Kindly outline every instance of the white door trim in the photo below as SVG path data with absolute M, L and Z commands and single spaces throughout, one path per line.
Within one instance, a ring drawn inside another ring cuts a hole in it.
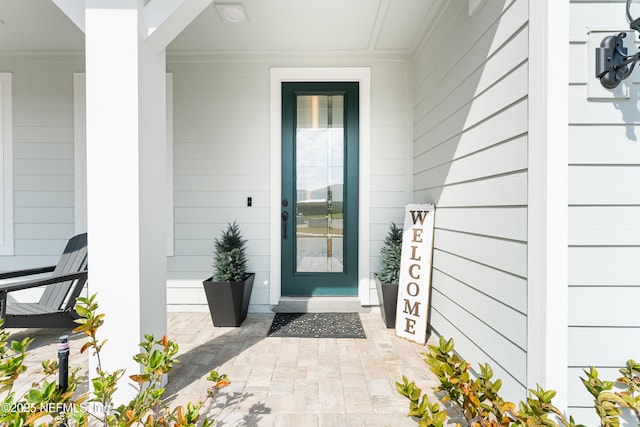
M 370 305 L 370 269 L 370 252 L 369 248 L 370 234 L 369 226 L 370 214 L 370 142 L 371 116 L 370 112 L 371 70 L 365 67 L 318 67 L 282 68 L 278 67 L 270 69 L 270 121 L 271 165 L 270 254 L 270 304 L 277 305 L 281 296 L 281 242 L 280 238 L 281 226 L 280 218 L 281 168 L 281 82 L 313 82 L 332 81 L 359 82 L 359 118 L 360 124 L 359 157 L 359 212 L 358 225 L 359 229 L 358 248 L 358 295 L 361 305 Z

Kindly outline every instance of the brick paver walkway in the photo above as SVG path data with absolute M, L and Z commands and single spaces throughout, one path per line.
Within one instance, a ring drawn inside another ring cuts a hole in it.
M 395 383 L 404 374 L 425 390 L 431 390 L 438 384 L 419 354 L 426 348 L 396 337 L 393 331 L 385 328 L 379 313 L 360 313 L 367 339 L 266 338 L 274 314 L 250 314 L 240 328 L 214 328 L 208 313 L 191 312 L 187 313 L 169 313 L 169 337 L 180 344 L 179 362 L 170 375 L 166 395 L 171 406 L 202 400 L 210 383 L 204 380 L 212 368 L 229 376 L 232 384 L 221 391 L 206 412 L 217 419 L 217 426 L 284 426 L 288 427 L 341 426 L 416 426 L 417 422 L 407 417 L 408 401 L 396 392 Z M 36 338 L 28 362 L 31 373 L 21 379 L 22 388 L 30 383 L 42 359 L 57 359 L 57 344 L 60 331 L 34 330 L 13 330 L 16 339 L 27 333 Z M 71 365 L 82 365 L 86 370 L 87 358 L 79 353 L 84 337 L 71 336 Z

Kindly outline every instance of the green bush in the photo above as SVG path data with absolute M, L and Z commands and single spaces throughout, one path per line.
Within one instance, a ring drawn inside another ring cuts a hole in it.
M 440 382 L 435 391 L 445 393 L 444 401 L 451 401 L 466 418 L 471 427 L 521 426 L 526 427 L 542 426 L 553 427 L 585 427 L 576 423 L 572 417 L 567 420 L 560 410 L 551 403 L 556 394 L 554 390 L 544 390 L 538 385 L 535 390 L 530 389 L 527 399 L 516 407 L 514 403 L 503 400 L 499 394 L 503 382 L 499 379 L 493 380 L 493 372 L 489 364 L 479 365 L 479 374 L 475 379 L 470 373 L 470 365 L 454 352 L 454 340 L 440 337 L 438 345 L 429 345 L 424 360 Z M 619 427 L 623 409 L 629 409 L 634 413 L 640 423 L 640 364 L 630 359 L 625 368 L 620 369 L 621 377 L 614 382 L 600 380 L 596 369 L 592 367 L 584 371 L 587 377 L 581 379 L 586 388 L 594 397 L 594 407 L 601 421 L 601 427 Z M 446 413 L 438 403 L 431 403 L 414 382 L 410 382 L 403 375 L 402 382 L 396 382 L 397 391 L 410 401 L 408 416 L 415 417 L 421 427 L 431 426 L 440 427 L 445 423 Z M 611 391 L 617 382 L 625 391 L 615 392 Z
M 177 360 L 178 345 L 165 336 L 159 340 L 148 334 L 140 345 L 143 351 L 132 358 L 142 366 L 142 373 L 129 376 L 139 386 L 137 395 L 128 403 L 115 407 L 112 398 L 117 389 L 118 381 L 126 374 L 122 368 L 110 373 L 103 369 L 100 357 L 101 351 L 107 340 L 98 340 L 98 331 L 104 321 L 104 315 L 97 312 L 96 295 L 89 298 L 78 298 L 75 308 L 80 317 L 76 322 L 80 325 L 73 331 L 83 333 L 89 338 L 80 351 L 92 350 L 97 360 L 96 376 L 90 379 L 93 391 L 82 394 L 78 393 L 79 367 L 70 369 L 68 387 L 62 391 L 55 381 L 58 370 L 58 361 L 42 361 L 43 379 L 34 383 L 26 393 L 18 396 L 14 390 L 14 385 L 17 378 L 28 370 L 24 362 L 33 338 L 24 338 L 21 342 L 9 341 L 10 336 L 4 329 L 0 328 L 0 427 L 19 427 L 37 425 L 68 427 L 85 427 L 89 425 L 102 425 L 106 427 L 142 426 L 147 427 L 208 427 L 213 425 L 213 419 L 201 418 L 200 411 L 206 401 L 214 396 L 217 390 L 230 384 L 227 376 L 212 370 L 207 379 L 213 383 L 204 401 L 170 408 L 163 401 L 162 377 L 172 370 Z M 89 405 L 100 410 L 88 411 Z
M 214 269 L 213 280 L 220 282 L 230 281 L 234 282 L 246 280 L 247 273 L 246 240 L 243 239 L 238 225 L 234 222 L 233 224 L 229 223 L 227 229 L 223 231 L 220 237 L 215 239 L 214 246 Z
M 399 275 L 401 256 L 403 230 L 394 223 L 391 223 L 386 237 L 380 252 L 380 270 L 378 273 L 378 277 L 382 283 L 397 284 L 399 280 Z
M 620 418 L 623 408 L 629 409 L 636 417 L 640 427 L 640 364 L 631 359 L 627 361 L 626 367 L 619 370 L 622 375 L 615 381 L 603 381 L 598 377 L 598 372 L 594 367 L 590 367 L 589 371 L 583 370 L 588 378 L 580 378 L 588 391 L 594 398 L 594 407 L 600 419 L 602 427 L 616 427 L 620 426 Z M 619 392 L 611 391 L 616 383 L 625 391 Z

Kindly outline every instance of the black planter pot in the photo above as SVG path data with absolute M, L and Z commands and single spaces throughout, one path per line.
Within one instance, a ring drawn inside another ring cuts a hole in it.
M 396 318 L 396 310 L 398 291 L 398 284 L 392 284 L 382 283 L 376 274 L 374 274 L 376 284 L 376 288 L 380 305 L 381 314 L 387 328 L 395 328 Z
M 210 312 L 214 326 L 223 327 L 235 327 L 240 326 L 245 319 L 247 314 L 255 273 L 250 273 L 245 281 L 239 282 L 215 282 L 209 278 L 203 282 Z

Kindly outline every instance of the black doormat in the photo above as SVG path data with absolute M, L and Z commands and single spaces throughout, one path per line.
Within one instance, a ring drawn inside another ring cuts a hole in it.
M 326 338 L 366 338 L 366 336 L 358 313 L 349 312 L 347 313 L 276 313 L 270 329 L 267 336 L 272 337 Z

